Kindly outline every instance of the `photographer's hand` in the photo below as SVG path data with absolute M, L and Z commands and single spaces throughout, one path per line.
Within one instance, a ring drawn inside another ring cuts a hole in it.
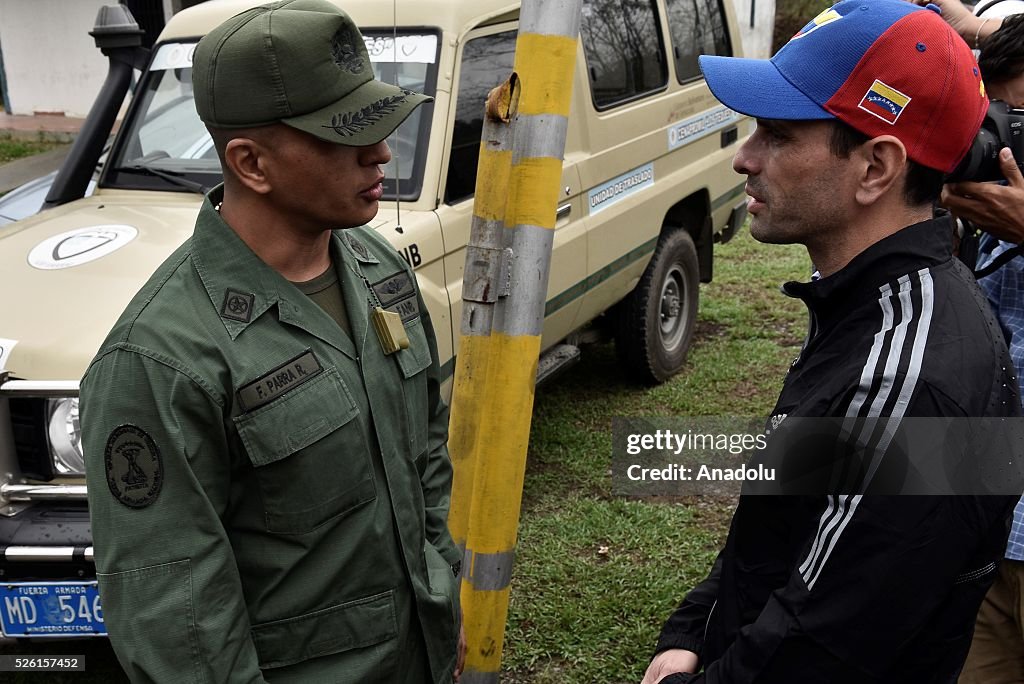
M 946 184 L 941 193 L 941 204 L 958 216 L 1002 240 L 1018 244 L 1024 242 L 1024 177 L 1015 162 L 1009 148 L 1002 148 L 999 158 L 1001 170 L 1009 184 L 965 182 Z
M 1001 18 L 983 20 L 975 16 L 970 9 L 959 0 L 908 0 L 922 7 L 932 3 L 942 9 L 942 18 L 973 48 L 977 48 L 975 42 L 994 32 L 1001 24 Z

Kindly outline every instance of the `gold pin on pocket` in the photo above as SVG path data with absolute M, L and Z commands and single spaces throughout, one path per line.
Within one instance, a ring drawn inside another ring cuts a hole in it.
M 400 316 L 398 313 L 387 311 L 378 306 L 371 314 L 371 320 L 385 354 L 389 355 L 403 349 L 409 348 L 410 343 Z

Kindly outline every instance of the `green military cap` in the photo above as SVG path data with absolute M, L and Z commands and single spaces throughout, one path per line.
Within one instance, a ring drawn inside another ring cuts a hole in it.
M 210 126 L 229 129 L 259 126 L 281 122 L 329 142 L 355 146 L 371 145 L 385 139 L 416 107 L 431 98 L 373 79 L 373 69 L 361 33 L 348 15 L 328 0 L 285 0 L 247 10 L 225 21 L 200 40 L 194 53 L 193 66 L 194 97 L 199 117 Z

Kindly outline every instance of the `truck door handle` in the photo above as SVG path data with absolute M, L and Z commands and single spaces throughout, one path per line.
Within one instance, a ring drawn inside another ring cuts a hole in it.
M 564 218 L 570 215 L 571 211 L 571 204 L 565 204 L 557 207 L 556 217 L 556 221 Z
M 733 126 L 721 132 L 721 147 L 724 148 L 732 144 L 738 140 L 738 127 Z

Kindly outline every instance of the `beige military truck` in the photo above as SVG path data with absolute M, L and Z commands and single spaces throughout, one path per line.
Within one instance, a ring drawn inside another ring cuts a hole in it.
M 204 191 L 221 181 L 214 145 L 194 111 L 190 66 L 195 43 L 206 31 L 255 2 L 215 0 L 182 12 L 169 22 L 152 51 L 114 58 L 131 41 L 132 27 L 124 23 L 95 33 L 122 85 L 106 87 L 82 135 L 47 201 L 52 208 L 0 229 L 0 286 L 5 294 L 0 324 L 0 574 L 0 627 L 7 638 L 105 634 L 93 567 L 77 406 L 78 380 L 124 306 L 157 266 L 191 233 Z M 699 282 L 712 278 L 713 245 L 731 238 L 746 217 L 743 181 L 730 167 L 738 143 L 752 131 L 753 122 L 718 104 L 707 88 L 698 69 L 697 54 L 740 54 L 740 45 L 731 3 L 714 0 L 584 0 L 543 334 L 543 348 L 560 350 L 541 365 L 546 371 L 577 354 L 574 345 L 589 330 L 610 330 L 625 363 L 640 381 L 663 381 L 680 369 L 693 333 Z M 378 77 L 433 96 L 389 140 L 396 157 L 386 168 L 385 198 L 371 226 L 387 238 L 415 270 L 434 324 L 444 373 L 451 377 L 458 342 L 463 268 L 471 221 L 485 95 L 511 73 L 520 3 L 507 0 L 398 0 L 397 5 L 379 0 L 337 0 L 362 28 Z M 130 65 L 143 68 L 132 101 L 90 196 L 81 198 L 130 77 Z M 610 325 L 589 326 L 597 318 Z

